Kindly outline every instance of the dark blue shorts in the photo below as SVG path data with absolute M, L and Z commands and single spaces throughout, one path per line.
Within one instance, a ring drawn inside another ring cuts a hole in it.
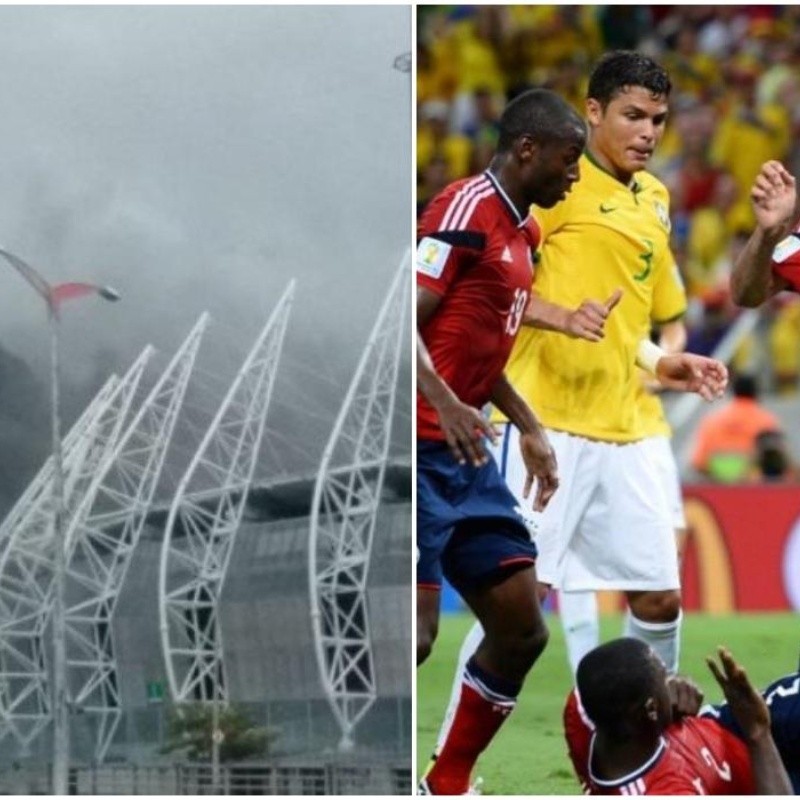
M 481 467 L 457 464 L 445 443 L 417 441 L 417 583 L 420 588 L 440 588 L 443 575 L 461 593 L 494 579 L 505 571 L 534 564 L 537 552 L 520 512 L 518 503 L 501 476 L 493 458 Z
M 762 693 L 770 709 L 772 733 L 778 750 L 791 780 L 795 794 L 800 794 L 800 673 L 794 673 L 772 683 Z M 728 705 L 713 706 L 713 710 L 706 714 L 714 717 L 725 727 L 741 738 L 742 733 Z

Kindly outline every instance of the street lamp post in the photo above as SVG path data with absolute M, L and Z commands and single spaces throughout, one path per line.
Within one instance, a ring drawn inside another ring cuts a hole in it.
M 65 596 L 66 547 L 64 524 L 64 494 L 60 407 L 59 314 L 61 302 L 89 295 L 98 295 L 109 301 L 120 300 L 118 293 L 109 287 L 89 283 L 75 282 L 51 285 L 31 266 L 10 252 L 0 249 L 0 256 L 21 275 L 43 299 L 47 305 L 51 347 L 50 381 L 51 385 L 51 416 L 53 476 L 52 504 L 53 508 L 53 565 L 54 575 L 52 619 L 53 653 L 52 707 L 53 727 L 52 791 L 54 795 L 68 795 L 69 731 L 66 679 Z

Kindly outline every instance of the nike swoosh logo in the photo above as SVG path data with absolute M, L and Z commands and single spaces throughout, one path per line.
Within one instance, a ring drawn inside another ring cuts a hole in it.
M 606 214 L 614 211 L 618 208 L 613 206 L 611 207 L 607 207 L 603 204 L 601 203 L 599 207 L 600 212 L 604 214 Z

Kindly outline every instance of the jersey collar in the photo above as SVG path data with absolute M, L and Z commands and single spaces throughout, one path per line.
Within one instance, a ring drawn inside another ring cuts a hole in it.
M 487 169 L 483 173 L 491 183 L 500 198 L 513 218 L 518 228 L 524 227 L 529 216 L 522 217 L 516 207 L 506 193 L 495 176 Z
M 618 183 L 623 183 L 616 176 L 599 163 L 587 147 L 584 150 L 584 155 L 591 165 L 602 172 L 607 175 Z M 634 176 L 628 184 L 623 184 L 635 195 L 641 191 L 642 187 L 640 182 Z
M 649 771 L 665 752 L 667 745 L 665 738 L 661 736 L 655 751 L 649 759 L 638 768 L 627 775 L 615 780 L 603 780 L 596 777 L 592 771 L 594 748 L 596 737 L 596 733 L 592 735 L 589 749 L 588 760 L 588 770 L 589 776 L 592 782 L 601 787 L 613 788 L 622 786 L 636 781 Z

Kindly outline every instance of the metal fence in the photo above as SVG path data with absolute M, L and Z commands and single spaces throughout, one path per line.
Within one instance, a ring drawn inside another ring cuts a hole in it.
M 213 794 L 236 795 L 411 795 L 411 764 L 387 762 L 365 763 L 360 759 L 358 763 L 348 761 L 288 762 L 277 764 L 254 764 L 220 767 L 220 784 L 215 793 L 212 783 L 212 771 L 209 765 L 178 764 L 166 766 L 147 766 L 127 765 L 96 767 L 71 767 L 69 774 L 69 793 L 75 795 L 206 795 Z M 49 769 L 15 768 L 0 774 L 0 795 L 37 795 L 50 794 Z

